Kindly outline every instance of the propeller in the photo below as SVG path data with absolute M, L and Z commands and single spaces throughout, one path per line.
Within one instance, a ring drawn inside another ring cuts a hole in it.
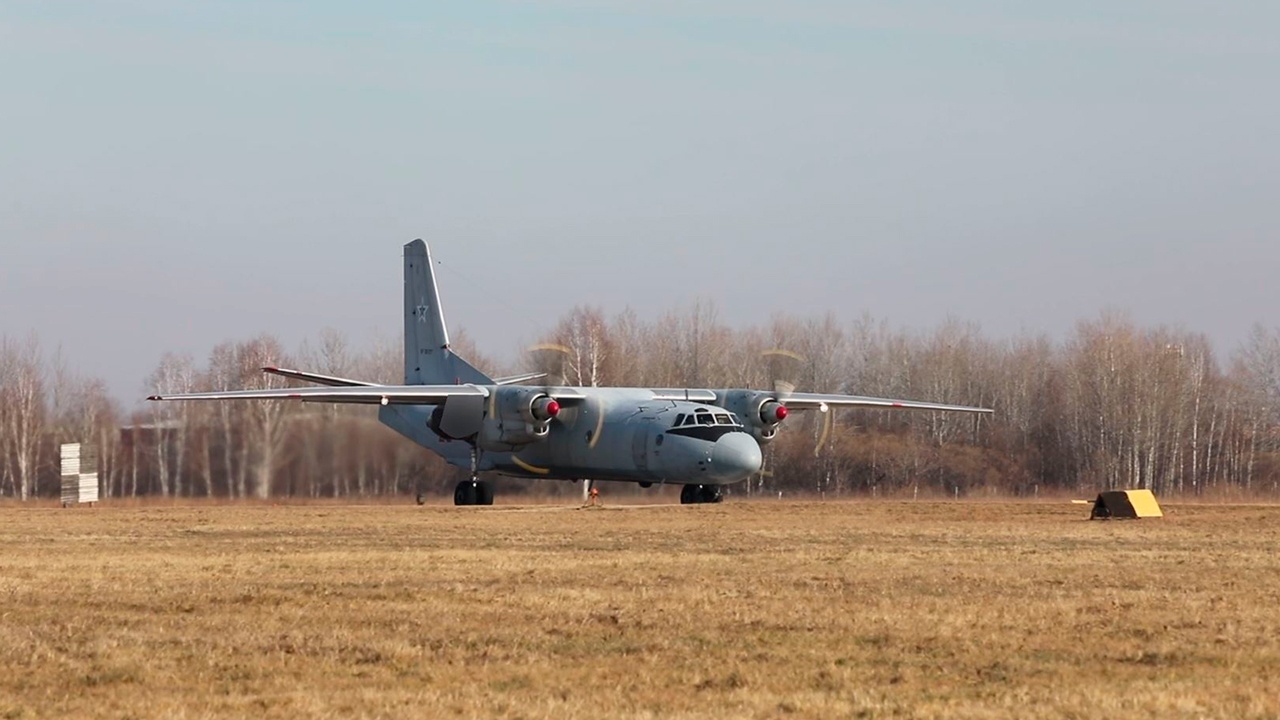
M 531 345 L 526 351 L 533 361 L 533 366 L 546 373 L 544 391 L 548 393 L 553 384 L 567 385 L 566 361 L 572 354 L 570 347 L 557 343 L 548 342 Z M 536 401 L 533 411 L 537 418 L 540 411 L 546 415 L 545 419 L 554 419 L 559 415 L 561 408 L 558 402 L 549 397 Z M 603 427 L 603 413 L 597 412 L 598 418 L 596 426 L 592 429 L 588 446 L 593 449 L 599 442 Z M 562 422 L 567 426 L 573 425 L 582 413 L 582 408 L 573 408 L 568 418 Z M 583 486 L 584 502 L 590 489 L 590 481 L 584 481 Z
M 767 403 L 762 410 L 762 419 L 766 422 L 778 422 L 786 418 L 785 399 L 797 388 L 794 380 L 808 361 L 804 356 L 792 351 L 780 348 L 774 348 L 760 353 L 767 365 L 769 378 L 774 392 L 778 399 L 779 403 Z
M 544 392 L 550 394 L 552 385 L 567 383 L 566 364 L 572 352 L 570 348 L 558 343 L 548 342 L 531 345 L 526 352 L 530 355 L 535 367 L 547 373 L 546 382 L 543 386 Z M 564 408 L 551 397 L 540 399 L 535 405 L 534 412 L 537 417 L 539 412 L 545 413 L 545 419 L 556 419 Z M 597 411 L 597 422 L 590 430 L 589 447 L 593 448 L 599 443 L 603 428 L 603 414 Z M 574 408 L 572 413 L 562 420 L 567 425 L 572 425 L 581 414 L 583 408 Z
M 761 357 L 765 360 L 773 388 L 780 398 L 793 392 L 797 388 L 793 379 L 800 374 L 800 370 L 808 361 L 804 356 L 792 351 L 780 348 L 775 348 L 761 352 Z
M 808 360 L 804 355 L 782 348 L 775 348 L 761 352 L 768 365 L 769 373 L 778 402 L 766 403 L 761 409 L 761 419 L 767 423 L 778 423 L 787 417 L 786 399 L 796 388 L 795 382 L 789 378 L 798 377 Z M 813 451 L 816 458 L 832 431 L 834 415 L 825 403 L 819 407 L 821 414 L 821 428 Z
M 565 369 L 567 359 L 571 354 L 570 348 L 556 343 L 543 343 L 530 346 L 526 351 L 531 357 L 534 366 L 540 370 L 546 372 L 546 385 L 565 384 L 567 380 Z

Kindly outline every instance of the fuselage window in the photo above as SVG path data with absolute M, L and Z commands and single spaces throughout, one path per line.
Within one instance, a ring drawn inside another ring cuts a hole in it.
M 663 434 L 658 434 L 655 441 L 655 445 L 660 447 L 663 443 L 665 435 Z

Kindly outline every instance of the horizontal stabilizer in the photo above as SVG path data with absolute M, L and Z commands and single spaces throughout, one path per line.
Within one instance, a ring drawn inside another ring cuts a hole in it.
M 272 367 L 262 367 L 263 372 L 297 380 L 333 387 L 353 387 L 357 386 L 368 387 L 378 385 L 373 383 L 288 369 Z
M 542 379 L 547 377 L 548 373 L 543 372 L 539 373 L 530 373 L 518 375 L 495 378 L 493 382 L 497 385 L 515 385 L 527 383 L 536 380 Z

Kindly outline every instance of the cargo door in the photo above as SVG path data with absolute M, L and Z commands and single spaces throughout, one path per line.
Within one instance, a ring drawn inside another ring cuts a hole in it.
M 636 469 L 642 472 L 647 472 L 649 465 L 650 439 L 653 435 L 654 417 L 641 417 L 634 424 L 632 442 L 633 461 Z

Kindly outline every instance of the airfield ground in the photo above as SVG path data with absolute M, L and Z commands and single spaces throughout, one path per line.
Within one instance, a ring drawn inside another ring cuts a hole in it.
M 1280 506 L 1167 505 L 1165 520 L 1086 522 L 1087 508 L 1060 503 L 738 502 L 714 506 L 658 506 L 580 510 L 566 507 L 266 506 L 0 507 L 0 717 L 517 717 L 530 718 L 975 717 L 1280 717 Z

